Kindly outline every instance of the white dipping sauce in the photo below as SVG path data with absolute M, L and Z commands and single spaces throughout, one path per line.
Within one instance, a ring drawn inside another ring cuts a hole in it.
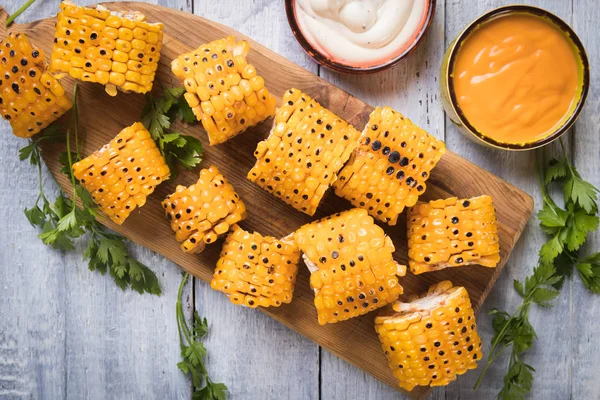
M 355 66 L 369 66 L 392 58 L 404 50 L 414 39 L 415 34 L 421 28 L 428 5 L 428 0 L 295 0 L 296 19 L 303 34 L 312 45 L 328 57 L 338 62 Z

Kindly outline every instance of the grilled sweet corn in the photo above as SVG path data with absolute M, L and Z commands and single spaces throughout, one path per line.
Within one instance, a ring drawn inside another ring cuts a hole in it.
M 84 188 L 90 192 L 94 201 L 98 204 L 99 208 L 117 224 L 121 225 L 136 207 L 142 207 L 145 203 L 147 198 L 161 182 L 169 178 L 170 171 L 154 141 L 141 123 L 137 122 L 121 131 L 111 142 L 95 153 L 73 165 L 73 172 Z
M 378 108 L 373 111 L 360 139 L 360 145 L 353 155 L 350 161 L 341 171 L 338 179 L 334 184 L 336 194 L 349 200 L 354 206 L 367 209 L 372 216 L 391 225 L 395 225 L 398 217 L 405 207 L 411 207 L 417 202 L 418 198 L 426 189 L 426 183 L 431 171 L 445 152 L 445 144 L 425 132 L 399 113 L 388 107 Z
M 248 63 L 246 56 L 250 50 L 247 41 L 235 41 L 234 37 L 230 36 L 201 46 L 195 50 L 181 55 L 172 61 L 172 71 L 183 83 L 187 91 L 185 98 L 206 131 L 211 145 L 222 143 L 243 132 L 247 129 L 274 115 L 277 102 L 265 86 L 264 79 L 258 75 L 254 66 Z
M 181 249 L 186 252 L 201 252 L 207 244 L 215 242 L 219 235 L 222 235 L 229 231 L 232 225 L 246 218 L 246 207 L 232 186 L 216 167 L 212 166 L 207 169 L 202 169 L 197 183 L 187 187 L 178 185 L 174 194 L 168 195 L 162 203 L 167 217 L 176 236 L 176 240 L 182 242 Z
M 296 89 L 291 89 L 285 93 L 282 106 L 277 110 L 274 126 L 268 138 L 259 143 L 254 154 L 258 161 L 248 174 L 249 179 L 295 208 L 309 215 L 313 215 L 326 191 L 337 178 L 337 174 L 358 144 L 359 132 L 346 122 L 342 120 L 307 95 Z
M 248 233 L 235 224 L 224 244 L 211 284 L 213 289 L 226 293 L 232 303 L 244 305 L 253 308 L 260 306 L 266 307 L 273 306 L 277 307 L 284 303 L 291 303 L 300 255 L 298 248 L 291 238 L 278 239 L 256 233 Z
M 448 267 L 455 267 L 472 264 L 477 264 L 488 267 L 495 267 L 500 260 L 499 249 L 499 241 L 494 207 L 490 196 L 481 196 L 469 199 L 459 199 L 455 197 L 443 200 L 437 200 L 426 203 L 419 203 L 408 211 L 407 222 L 409 257 L 409 263 L 411 271 L 416 274 L 438 270 Z
M 397 313 L 391 316 L 380 316 L 375 319 L 375 327 L 391 368 L 401 387 L 410 391 L 416 386 L 444 386 L 455 380 L 458 375 L 464 374 L 467 370 L 476 368 L 477 360 L 481 359 L 481 341 L 477 332 L 475 318 L 468 294 L 464 287 L 453 287 L 451 281 L 444 281 L 430 287 L 428 292 L 419 298 L 414 298 L 408 303 L 397 302 L 392 306 Z
M 72 107 L 72 103 L 67 97 L 63 88 L 54 76 L 47 71 L 47 66 L 43 51 L 31 45 L 24 33 L 11 33 L 4 40 L 0 41 L 0 111 L 3 118 L 10 122 L 14 135 L 24 138 L 28 138 L 34 135 L 56 120 Z
M 163 24 L 159 23 L 152 24 L 145 21 L 145 16 L 138 12 L 123 13 L 110 11 L 101 5 L 91 8 L 76 5 L 68 1 L 62 1 L 58 15 L 53 49 L 51 57 L 51 70 L 65 72 L 75 79 L 99 83 L 105 85 L 107 93 L 112 96 L 117 95 L 117 88 L 127 92 L 145 93 L 151 91 L 159 59 L 163 35 Z
M 319 324 L 333 323 L 362 315 L 393 302 L 404 292 L 398 281 L 397 276 L 404 276 L 407 268 L 394 262 L 392 254 L 395 249 L 391 240 L 363 209 L 352 209 L 303 226 L 293 236 L 303 254 L 303 258 L 311 273 L 310 284 L 315 293 L 314 303 L 317 309 Z

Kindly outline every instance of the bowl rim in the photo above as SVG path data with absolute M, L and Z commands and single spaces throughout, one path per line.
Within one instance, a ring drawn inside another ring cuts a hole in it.
M 552 142 L 560 137 L 570 129 L 580 115 L 586 101 L 590 84 L 589 62 L 586 51 L 580 39 L 571 27 L 562 19 L 549 11 L 535 6 L 516 4 L 511 4 L 492 9 L 482 14 L 469 24 L 458 34 L 448 50 L 449 54 L 448 61 L 444 72 L 446 89 L 450 99 L 450 106 L 462 125 L 468 130 L 470 135 L 489 146 L 505 150 L 522 151 L 536 149 Z M 556 131 L 544 138 L 534 142 L 520 144 L 499 142 L 480 133 L 468 120 L 458 105 L 457 99 L 453 84 L 453 66 L 460 46 L 469 35 L 482 24 L 500 15 L 515 13 L 515 12 L 528 13 L 540 17 L 548 19 L 562 31 L 577 51 L 582 65 L 583 77 L 579 99 L 571 114 Z
M 381 71 L 391 67 L 406 58 L 417 46 L 423 37 L 428 31 L 432 23 L 436 7 L 436 0 L 428 0 L 428 11 L 423 24 L 419 32 L 413 41 L 403 52 L 383 63 L 365 67 L 355 67 L 328 59 L 307 40 L 299 26 L 296 18 L 294 5 L 296 0 L 285 0 L 285 7 L 288 23 L 296 39 L 307 54 L 318 63 L 323 66 L 336 72 L 356 74 L 367 74 Z

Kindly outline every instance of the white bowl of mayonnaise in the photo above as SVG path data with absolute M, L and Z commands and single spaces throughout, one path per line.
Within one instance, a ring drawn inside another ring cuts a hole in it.
M 433 18 L 436 4 L 435 0 L 286 0 L 285 5 L 289 24 L 295 36 L 305 51 L 321 65 L 340 72 L 359 73 L 375 72 L 389 67 L 403 59 L 414 49 L 427 30 Z

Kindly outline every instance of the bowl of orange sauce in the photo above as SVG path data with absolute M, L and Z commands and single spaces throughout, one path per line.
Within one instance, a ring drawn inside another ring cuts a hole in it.
M 464 29 L 449 47 L 444 57 L 441 70 L 441 84 L 443 105 L 451 120 L 462 127 L 462 131 L 479 142 L 493 147 L 510 150 L 527 150 L 540 147 L 553 141 L 566 132 L 579 116 L 585 102 L 589 86 L 589 64 L 583 45 L 573 30 L 557 16 L 543 9 L 521 5 L 510 5 L 491 10 L 478 18 Z

